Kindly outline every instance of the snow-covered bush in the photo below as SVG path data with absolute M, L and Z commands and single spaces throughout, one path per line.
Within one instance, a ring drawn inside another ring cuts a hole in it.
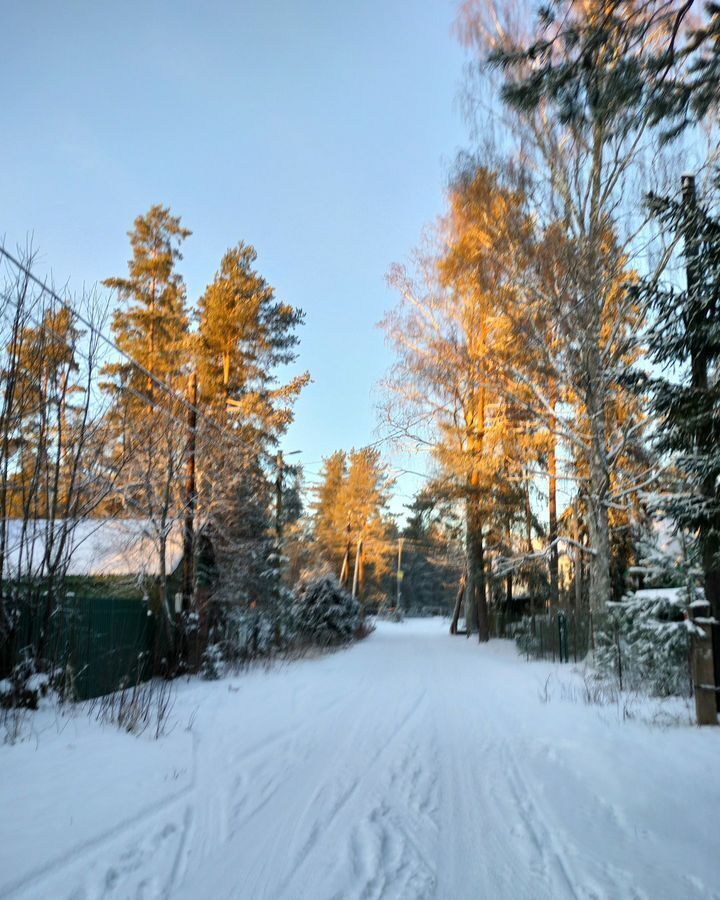
M 226 668 L 241 666 L 255 659 L 268 657 L 277 649 L 278 639 L 282 637 L 283 632 L 278 619 L 270 610 L 218 604 L 213 611 L 213 622 L 211 627 L 208 645 L 203 655 L 201 666 L 201 672 L 205 677 L 214 678 L 220 677 Z
M 292 606 L 292 616 L 294 629 L 298 640 L 320 646 L 338 645 L 349 642 L 356 636 L 361 624 L 360 604 L 333 576 L 324 575 L 315 578 L 302 586 Z
M 62 669 L 58 669 L 51 674 L 39 671 L 35 658 L 28 653 L 14 667 L 6 678 L 0 679 L 0 743 L 14 743 L 22 738 L 26 719 L 30 711 L 38 709 L 44 697 L 55 701 L 63 696 L 57 689 L 64 682 Z
M 508 636 L 514 639 L 519 653 L 529 658 L 535 658 L 540 656 L 541 652 L 540 642 L 536 631 L 533 630 L 531 617 L 524 616 L 520 621 L 510 624 L 507 629 Z
M 48 694 L 52 687 L 52 680 L 49 674 L 39 671 L 34 657 L 27 656 L 16 664 L 8 677 L 0 681 L 0 706 L 7 708 L 13 707 L 37 710 L 39 700 Z
M 202 677 L 208 680 L 215 680 L 221 677 L 225 667 L 225 662 L 223 658 L 223 653 L 222 646 L 218 643 L 209 643 L 203 652 L 200 667 L 200 673 Z
M 627 596 L 621 602 L 608 604 L 608 615 L 596 625 L 594 664 L 599 673 L 616 676 L 622 687 L 646 691 L 655 696 L 687 695 L 691 693 L 691 682 L 689 666 L 689 642 L 694 626 L 688 615 L 690 592 L 683 588 L 666 588 L 641 590 Z
M 271 658 L 276 652 L 294 647 L 312 645 L 324 647 L 344 644 L 361 635 L 360 604 L 331 576 L 325 575 L 313 578 L 301 586 L 296 594 L 282 587 L 277 593 L 272 604 L 262 608 L 224 604 L 215 604 L 212 611 L 209 639 L 202 657 L 200 669 L 202 675 L 210 680 L 221 677 L 227 669 L 244 665 L 254 660 Z

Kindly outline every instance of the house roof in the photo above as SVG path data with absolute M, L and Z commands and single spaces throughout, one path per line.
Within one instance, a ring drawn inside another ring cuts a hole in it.
M 68 563 L 67 574 L 75 576 L 130 575 L 157 575 L 160 568 L 156 531 L 150 519 L 97 518 L 68 523 L 69 535 L 66 557 Z M 35 520 L 25 523 L 25 531 L 21 520 L 9 520 L 5 568 L 8 578 L 43 574 L 43 561 L 50 525 L 48 520 Z M 180 523 L 174 523 L 167 538 L 166 567 L 168 574 L 176 568 L 182 557 L 182 528 Z

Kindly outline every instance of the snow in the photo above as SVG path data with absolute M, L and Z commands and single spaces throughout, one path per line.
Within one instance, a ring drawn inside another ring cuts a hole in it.
M 154 575 L 159 573 L 158 546 L 152 521 L 147 519 L 108 518 L 104 519 L 81 519 L 69 526 L 68 576 L 115 576 L 139 574 Z M 48 523 L 44 520 L 35 520 L 28 525 L 20 520 L 8 520 L 8 546 L 6 564 L 10 571 L 33 571 L 41 566 L 45 548 L 45 533 Z M 173 571 L 182 557 L 182 525 L 174 522 L 168 535 L 166 550 L 167 571 Z
M 493 898 L 519 900 L 590 898 L 720 898 L 720 859 L 713 827 L 720 801 L 720 786 L 712 776 L 720 749 L 720 730 L 687 726 L 687 710 L 677 702 L 661 708 L 679 715 L 670 728 L 623 718 L 621 706 L 585 706 L 579 698 L 583 682 L 569 667 L 522 660 L 509 642 L 478 643 L 447 634 L 448 622 L 436 619 L 379 624 L 376 633 L 350 649 L 213 682 L 193 680 L 179 684 L 173 712 L 174 729 L 161 740 L 130 736 L 88 718 L 81 710 L 64 717 L 47 707 L 32 716 L 32 739 L 0 749 L 0 897 L 16 900 L 122 898 L 326 900 L 360 898 Z
M 648 588 L 637 590 L 632 593 L 633 598 L 638 599 L 651 599 L 666 600 L 672 603 L 676 603 L 687 596 L 687 587 L 660 587 L 658 588 Z

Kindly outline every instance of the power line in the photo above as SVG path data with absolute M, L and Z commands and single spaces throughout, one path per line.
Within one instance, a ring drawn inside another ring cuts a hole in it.
M 203 417 L 220 431 L 225 432 L 226 426 L 222 426 L 196 405 L 190 403 L 186 397 L 178 392 L 120 347 L 110 338 L 105 335 L 95 324 L 80 313 L 66 300 L 39 278 L 25 265 L 8 251 L 4 246 L 0 244 L 0 253 L 30 280 L 37 285 L 64 308 L 68 310 L 75 319 L 88 329 L 93 334 L 122 357 L 172 398 L 178 401 L 188 409 Z M 148 402 L 152 399 L 147 397 Z M 37 323 L 37 327 L 42 327 Z
M 152 406 L 168 419 L 185 428 L 186 424 L 184 420 L 180 419 L 167 408 L 158 405 L 150 395 L 138 390 L 128 383 L 118 388 L 119 392 L 127 391 L 143 403 Z M 42 330 L 59 346 L 64 349 L 68 349 L 68 344 L 46 323 L 27 310 L 27 320 L 37 328 Z M 229 437 L 238 442 L 237 436 L 227 429 L 220 426 L 200 411 L 201 417 L 207 418 L 225 437 Z M 17 309 L 18 305 L 11 297 L 4 298 Z M 66 306 L 74 316 L 74 311 L 66 303 Z M 97 328 L 94 333 L 101 334 Z M 50 296 L 57 296 L 49 291 Z M 189 403 L 188 407 L 194 409 Z

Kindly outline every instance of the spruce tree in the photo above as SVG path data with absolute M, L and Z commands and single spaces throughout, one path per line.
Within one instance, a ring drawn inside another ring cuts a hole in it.
M 698 535 L 703 570 L 705 593 L 714 617 L 720 621 L 720 414 L 720 383 L 718 379 L 718 362 L 720 358 L 720 216 L 710 205 L 699 203 L 695 197 L 694 179 L 685 177 L 682 198 L 652 197 L 651 202 L 661 227 L 682 240 L 682 252 L 686 267 L 686 286 L 684 290 L 647 280 L 639 290 L 651 304 L 656 317 L 647 337 L 650 358 L 664 373 L 653 379 L 655 409 L 660 419 L 657 435 L 657 448 L 672 460 L 681 485 L 680 489 L 660 496 L 658 506 L 682 528 Z M 714 636 L 716 684 L 720 686 L 720 637 L 716 626 Z
M 282 550 L 275 535 L 274 450 L 293 417 L 293 404 L 310 377 L 306 373 L 279 384 L 278 369 L 297 360 L 298 330 L 304 319 L 303 311 L 277 299 L 273 288 L 256 269 L 257 253 L 252 246 L 242 242 L 225 252 L 218 272 L 198 303 L 198 332 L 195 345 L 200 387 L 200 403 L 210 408 L 216 421 L 225 423 L 225 439 L 208 435 L 201 502 L 206 511 L 209 529 L 215 539 L 218 562 L 222 571 L 219 595 L 234 602 L 267 605 L 275 619 L 281 594 Z
M 672 4 L 660 5 L 658 15 L 668 23 L 667 32 L 671 39 L 663 44 L 659 52 L 646 60 L 646 80 L 651 101 L 650 108 L 652 122 L 660 126 L 666 141 L 674 138 L 689 126 L 712 117 L 716 119 L 720 105 L 720 4 L 713 2 L 703 4 L 705 16 L 697 16 L 688 28 L 689 13 L 695 4 L 691 0 L 676 6 Z

